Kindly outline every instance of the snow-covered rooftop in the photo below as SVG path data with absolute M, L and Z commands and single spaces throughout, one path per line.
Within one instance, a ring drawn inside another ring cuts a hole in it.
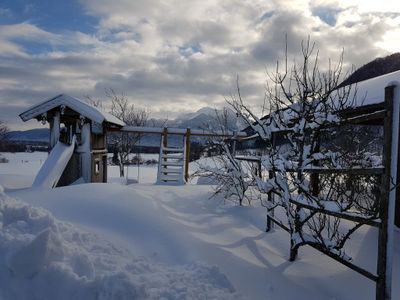
M 383 75 L 366 80 L 357 83 L 353 85 L 352 90 L 353 94 L 356 90 L 357 92 L 356 101 L 355 106 L 361 106 L 374 104 L 383 103 L 385 99 L 385 87 L 393 85 L 400 85 L 400 70 L 394 72 Z
M 116 125 L 123 126 L 125 125 L 124 122 L 109 113 L 103 111 L 98 108 L 91 105 L 81 100 L 71 96 L 65 94 L 61 94 L 31 107 L 27 110 L 19 115 L 23 121 L 27 121 L 31 119 L 35 118 L 44 113 L 56 107 L 63 105 L 77 112 L 83 116 L 98 123 L 108 122 Z

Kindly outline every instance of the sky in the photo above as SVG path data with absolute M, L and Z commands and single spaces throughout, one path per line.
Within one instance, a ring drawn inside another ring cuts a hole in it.
M 235 93 L 237 76 L 239 76 L 242 95 L 247 104 L 257 110 L 262 104 L 267 71 L 274 70 L 277 61 L 285 57 L 285 35 L 288 41 L 288 55 L 290 61 L 298 61 L 301 41 L 310 38 L 319 50 L 320 61 L 337 60 L 344 48 L 345 70 L 362 65 L 376 58 L 400 51 L 400 7 L 395 0 L 366 1 L 360 0 L 316 0 L 312 1 L 298 0 L 170 0 L 160 1 L 112 0 L 72 0 L 66 1 L 44 0 L 36 1 L 0 0 L 0 118 L 13 130 L 41 127 L 40 123 L 35 121 L 23 123 L 17 115 L 31 106 L 61 93 L 81 98 L 88 96 L 104 100 L 104 108 L 109 106 L 104 90 L 111 88 L 126 95 L 134 105 L 148 108 L 152 117 L 175 118 L 178 114 L 195 111 L 205 106 L 220 107 L 227 105 L 225 100 Z

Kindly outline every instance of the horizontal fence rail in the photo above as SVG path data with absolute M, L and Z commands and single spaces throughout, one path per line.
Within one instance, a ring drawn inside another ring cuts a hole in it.
M 123 132 L 129 132 L 149 134 L 163 134 L 165 129 L 167 129 L 168 134 L 179 135 L 184 135 L 187 133 L 187 129 L 178 128 L 161 127 L 149 127 L 129 126 L 125 126 L 120 129 Z M 190 129 L 190 135 L 195 136 L 206 136 L 213 137 L 211 136 L 220 137 L 245 137 L 248 135 L 243 132 L 225 131 L 219 130 L 213 131 L 198 129 Z

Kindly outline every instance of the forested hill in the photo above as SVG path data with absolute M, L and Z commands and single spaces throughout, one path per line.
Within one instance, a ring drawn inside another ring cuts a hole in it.
M 388 56 L 382 58 L 378 58 L 366 64 L 358 69 L 353 73 L 345 80 L 340 84 L 340 87 L 362 81 L 368 79 L 383 75 L 389 73 L 400 70 L 400 53 L 395 53 Z

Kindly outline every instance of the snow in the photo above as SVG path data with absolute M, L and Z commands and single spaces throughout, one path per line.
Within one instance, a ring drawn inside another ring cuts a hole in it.
M 114 116 L 77 98 L 65 94 L 61 94 L 54 97 L 44 101 L 31 107 L 24 112 L 20 114 L 21 120 L 26 121 L 36 117 L 56 107 L 63 105 L 70 108 L 84 116 L 100 124 L 104 122 L 109 122 L 120 126 L 124 126 L 126 124 Z
M 6 158 L 9 162 L 0 164 L 0 183 L 6 190 L 10 190 L 29 187 L 32 185 L 34 178 L 38 171 L 40 167 L 44 162 L 48 156 L 47 152 L 39 152 L 27 153 L 23 152 L 17 153 L 4 152 L 0 155 Z
M 181 113 L 177 116 L 176 120 L 183 119 L 193 119 L 203 114 L 216 118 L 217 116 L 217 114 L 219 114 L 223 113 L 223 110 L 217 110 L 216 108 L 208 107 L 204 107 L 194 112 L 185 113 Z M 230 110 L 229 110 L 230 114 L 235 114 Z
M 370 79 L 362 81 L 352 86 L 351 93 L 352 98 L 356 92 L 355 106 L 359 106 L 366 105 L 375 104 L 384 102 L 384 95 L 386 86 L 394 85 L 398 85 L 400 82 L 400 71 L 396 71 L 391 73 L 390 73 Z
M 115 184 L 83 184 L 53 189 L 42 189 L 6 190 L 10 197 L 0 194 L 0 299 L 121 299 L 125 296 L 129 299 L 219 299 L 241 298 L 246 299 L 322 299 L 374 299 L 374 283 L 332 260 L 309 247 L 301 247 L 298 260 L 289 263 L 289 234 L 277 228 L 269 233 L 264 233 L 266 209 L 257 205 L 240 207 L 231 202 L 218 198 L 209 199 L 212 194 L 210 186 L 204 185 L 165 186 L 155 185 L 157 170 L 156 166 L 140 166 L 140 183 L 126 186 Z M 375 268 L 377 229 L 365 226 L 356 233 L 350 242 L 348 251 L 354 261 L 370 270 Z M 40 166 L 39 155 L 35 153 L 26 153 L 14 160 L 12 154 L 8 155 L 13 163 L 0 164 L 0 185 L 9 175 L 17 176 L 27 172 L 32 179 Z M 397 283 L 400 278 L 400 231 L 396 230 L 393 285 L 393 300 L 399 299 L 400 287 Z M 111 177 L 118 177 L 118 167 L 109 167 Z M 129 178 L 136 178 L 135 166 L 129 169 Z M 13 185 L 24 187 L 21 182 Z M 15 172 L 10 173 L 10 164 Z
M 21 171 L 17 169 L 15 169 L 15 164 L 31 163 L 35 163 L 39 162 L 41 164 L 47 159 L 48 153 L 46 152 L 13 152 L 15 153 L 9 152 L 1 152 L 0 156 L 4 157 L 8 160 L 9 164 L 12 164 L 15 171 L 15 172 L 20 173 Z M 34 167 L 33 169 L 29 168 L 32 172 L 29 174 L 35 174 L 39 170 L 38 169 Z M 6 166 L 8 164 L 3 164 L 2 167 Z M 3 170 L 3 168 L 0 169 Z
M 74 151 L 76 138 L 74 135 L 70 146 L 59 141 L 51 151 L 48 158 L 42 166 L 37 175 L 32 185 L 34 187 L 42 187 L 51 188 L 55 186 L 60 178 L 72 155 Z
M 61 222 L 56 219 L 45 209 L 35 208 L 0 193 L 0 298 L 9 299 L 142 299 L 234 299 L 238 297 L 230 283 L 217 267 L 210 267 L 199 264 L 191 264 L 176 266 L 171 266 L 151 261 L 145 257 L 134 255 L 128 251 L 118 248 L 92 233 L 77 228 L 69 223 Z

